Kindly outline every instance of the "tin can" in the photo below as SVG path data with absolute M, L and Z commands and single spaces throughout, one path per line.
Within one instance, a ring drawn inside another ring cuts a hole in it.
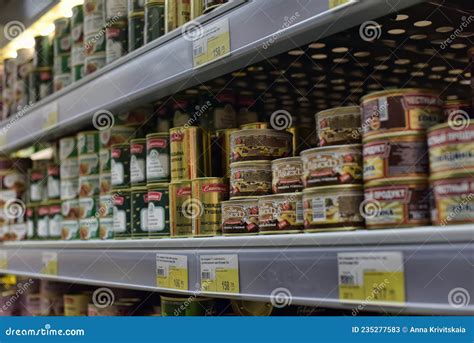
M 55 75 L 53 81 L 53 86 L 54 92 L 55 92 L 59 91 L 68 86 L 72 83 L 71 77 L 70 73 L 67 74 Z
M 77 198 L 79 193 L 79 180 L 76 178 L 73 178 L 69 179 L 61 179 L 60 183 L 61 185 L 61 200 L 68 200 Z
M 133 238 L 148 238 L 149 234 L 148 227 L 148 208 L 149 204 L 148 189 L 145 187 L 133 187 L 131 190 L 131 230 Z
M 99 204 L 98 213 L 100 218 L 112 217 L 113 215 L 113 196 L 110 194 L 101 194 L 99 198 Z
M 66 137 L 59 140 L 59 155 L 61 162 L 65 159 L 74 158 L 72 157 L 77 157 L 77 144 L 76 137 Z
M 106 21 L 115 20 L 113 19 L 127 17 L 128 4 L 128 0 L 106 0 Z
M 286 131 L 280 131 L 269 129 L 249 129 L 233 132 L 231 135 L 231 162 L 254 160 L 269 160 L 292 156 L 292 134 Z
M 81 41 L 80 43 L 75 43 L 72 45 L 71 52 L 71 67 L 82 66 L 84 65 L 85 53 L 84 49 L 84 45 Z
M 146 170 L 145 175 L 148 183 L 166 181 L 170 179 L 170 146 L 169 142 L 170 138 L 168 133 L 156 133 L 154 134 L 148 134 L 146 137 Z
M 135 138 L 136 130 L 134 127 L 120 126 L 117 125 L 105 130 L 100 131 L 100 141 L 103 148 L 109 148 L 113 145 L 118 144 L 128 143 L 131 139 Z
M 46 190 L 46 186 L 47 180 L 46 170 L 36 169 L 32 169 L 28 171 L 29 185 L 29 201 L 34 203 L 35 202 L 40 202 L 47 198 Z
M 71 72 L 71 53 L 65 53 L 67 54 L 56 55 L 54 59 L 54 63 L 53 67 L 54 75 L 55 77 L 59 75 L 67 74 Z
M 73 240 L 77 238 L 78 237 L 79 227 L 79 221 L 77 220 L 63 220 L 61 226 L 61 239 L 64 240 Z
M 431 174 L 435 174 L 441 172 L 452 172 L 465 170 L 474 168 L 474 123 L 470 123 L 466 121 L 464 126 L 457 127 L 452 123 L 447 123 L 434 126 L 428 130 L 428 143 L 430 170 Z
M 194 19 L 202 15 L 203 14 L 204 4 L 204 0 L 191 0 L 191 14 L 190 12 L 191 19 Z
M 98 202 L 98 197 L 83 197 L 79 198 L 79 219 L 86 219 L 91 217 L 95 217 L 97 216 L 99 207 Z
M 147 140 L 143 138 L 138 139 L 134 139 L 130 141 L 130 182 L 132 186 L 136 186 L 145 185 L 147 181 L 146 168 L 147 146 Z
M 445 100 L 443 108 L 444 117 L 444 121 L 455 121 L 457 117 L 460 119 L 464 118 L 466 120 L 469 118 L 474 120 L 474 115 L 473 110 L 471 106 L 471 102 L 468 100 L 464 100 L 457 99 L 453 100 Z
M 27 204 L 26 209 L 26 221 L 27 229 L 26 238 L 29 240 L 33 240 L 37 238 L 38 215 L 38 206 L 34 204 Z
M 96 131 L 84 131 L 77 134 L 77 147 L 78 155 L 91 154 L 97 154 L 100 148 L 99 133 Z
M 319 146 L 337 145 L 346 144 L 353 144 L 360 143 L 362 135 L 361 126 L 361 110 L 359 106 L 349 106 L 345 107 L 341 107 L 333 108 L 316 113 L 315 117 Z
M 47 191 L 47 197 L 49 200 L 54 199 L 59 199 L 60 197 L 60 170 L 59 165 L 54 164 L 47 167 L 47 176 L 48 174 L 46 187 Z
M 63 200 L 62 203 L 62 215 L 64 220 L 75 220 L 79 219 L 80 215 L 79 201 L 76 199 L 72 199 L 68 200 Z
M 342 184 L 362 183 L 362 146 L 359 144 L 354 144 L 350 145 L 330 146 L 306 150 L 301 153 L 301 157 L 303 165 L 303 182 L 306 188 L 317 186 L 322 186 Z
M 170 129 L 170 144 L 171 166 L 171 181 L 188 180 L 208 175 L 210 167 L 210 159 L 209 154 L 210 138 L 208 134 L 198 127 L 178 127 Z
M 303 231 L 303 224 L 304 220 L 303 216 L 302 193 L 294 193 L 290 194 L 277 194 L 258 197 L 258 203 L 259 233 L 297 233 Z
M 100 191 L 99 189 L 100 194 L 109 194 L 112 188 L 112 178 L 111 173 L 101 173 L 99 177 L 99 183 Z
M 213 176 L 226 177 L 230 177 L 230 158 L 231 154 L 230 143 L 230 135 L 239 129 L 232 128 L 234 129 L 225 129 L 216 131 L 211 138 L 212 164 L 212 169 Z
M 99 175 L 90 175 L 86 176 L 80 176 L 79 179 L 79 196 L 82 197 L 90 197 L 99 195 Z
M 112 191 L 113 211 L 113 229 L 115 238 L 127 238 L 131 237 L 131 198 L 130 189 L 124 189 L 116 189 Z
M 128 11 L 129 13 L 133 12 L 137 12 L 144 11 L 145 4 L 147 3 L 147 0 L 129 0 L 128 3 Z
M 265 122 L 253 122 L 251 123 L 243 124 L 238 127 L 242 130 L 248 130 L 265 129 L 271 129 L 271 125 L 269 123 Z
M 302 191 L 303 187 L 303 164 L 301 159 L 298 155 L 297 157 L 290 157 L 281 159 L 273 160 L 271 164 L 272 168 L 272 187 L 273 193 L 281 193 L 298 192 Z
M 49 211 L 48 213 L 49 217 L 48 223 L 49 229 L 48 228 L 49 233 L 48 237 L 51 239 L 57 239 L 61 238 L 61 229 L 62 219 L 63 221 L 62 215 L 61 202 L 59 201 L 52 201 L 48 203 Z
M 223 4 L 228 2 L 228 0 L 204 0 L 204 8 L 203 13 L 208 13 L 215 9 Z
M 130 52 L 144 45 L 145 37 L 145 13 L 142 11 L 138 12 L 129 12 L 128 33 L 128 51 Z
M 64 306 L 64 316 L 87 316 L 88 304 L 90 300 L 90 296 L 85 294 L 66 294 L 63 296 Z
M 85 176 L 97 174 L 99 173 L 99 157 L 98 153 L 89 153 L 87 154 L 81 154 L 78 159 L 79 163 L 79 175 L 81 176 Z
M 144 35 L 144 40 L 145 44 L 146 44 L 164 35 L 165 33 L 165 21 L 166 23 L 165 14 L 165 0 L 148 0 L 145 2 L 144 17 L 144 28 L 145 26 Z
M 28 96 L 29 102 L 34 103 L 39 101 L 49 95 L 53 93 L 53 75 L 52 70 L 49 66 L 44 68 L 37 68 L 31 71 L 29 75 L 29 81 Z
M 69 53 L 71 48 L 70 24 L 70 18 L 63 17 L 58 19 L 54 21 L 55 28 L 55 32 L 53 40 L 53 47 L 54 57 L 58 56 L 62 54 Z
M 105 53 L 99 53 L 90 56 L 86 56 L 84 60 L 84 75 L 89 75 L 102 68 L 106 65 L 106 58 Z
M 195 236 L 195 231 L 193 231 L 192 218 L 187 209 L 193 206 L 191 181 L 182 181 L 180 182 L 174 182 L 169 184 L 170 205 L 170 219 L 171 235 L 172 237 L 191 236 Z
M 112 187 L 127 187 L 130 183 L 130 144 L 117 144 L 112 146 L 111 153 L 111 165 Z
M 401 132 L 393 132 L 371 135 L 364 140 L 363 149 L 363 162 L 364 167 L 363 174 L 364 182 L 385 178 L 398 177 L 427 177 L 429 172 L 426 140 L 426 136 L 423 132 L 417 131 L 403 131 Z
M 423 131 L 432 126 L 441 122 L 443 116 L 442 103 L 436 91 L 421 89 L 399 89 L 395 90 L 382 91 L 369 94 L 361 98 L 362 122 L 362 130 L 364 136 L 379 132 L 390 131 L 413 130 Z
M 49 237 L 49 208 L 48 204 L 41 204 L 38 206 L 37 221 L 37 233 L 38 239 L 48 239 Z
M 73 67 L 72 66 L 71 78 L 72 76 L 72 81 L 73 83 L 81 79 L 85 76 L 85 69 L 84 64 L 80 64 L 82 65 L 77 65 Z
M 377 180 L 366 183 L 364 192 L 365 198 L 362 212 L 365 213 L 366 225 L 367 229 L 376 228 L 388 228 L 426 225 L 430 224 L 430 210 L 428 180 L 424 177 L 411 178 L 404 177 L 400 178 L 396 178 Z
M 85 35 L 98 32 L 105 27 L 105 0 L 84 0 L 83 8 L 84 10 L 84 33 Z
M 84 5 L 81 4 L 77 5 L 72 8 L 71 27 L 71 36 L 73 44 L 76 43 L 81 43 L 83 42 L 84 34 L 84 15 L 83 6 Z
M 98 238 L 99 221 L 98 218 L 94 217 L 90 217 L 90 218 L 80 220 L 79 223 L 78 239 L 83 240 L 88 240 Z
M 53 51 L 50 38 L 49 36 L 44 36 L 40 35 L 34 37 L 35 43 L 35 50 L 33 60 L 33 68 L 50 68 L 53 64 Z
M 272 172 L 271 161 L 246 161 L 242 162 L 237 162 L 230 165 L 231 172 L 230 181 L 230 194 L 231 198 L 238 196 L 246 196 L 265 195 L 271 193 L 272 185 Z
M 165 33 L 168 33 L 179 27 L 179 26 L 190 20 L 190 8 L 189 6 L 190 0 L 165 0 Z M 186 16 L 186 12 L 182 13 L 179 8 L 186 10 L 180 3 L 187 2 L 188 4 L 188 19 L 180 18 L 182 14 Z M 178 24 L 181 22 L 182 24 Z
M 7 236 L 4 236 L 4 240 L 15 241 L 22 241 L 26 239 L 27 233 L 27 227 L 26 223 L 16 223 L 10 225 L 9 230 Z
M 27 181 L 25 175 L 16 170 L 12 169 L 10 170 L 5 170 L 0 172 L 0 189 L 5 190 L 10 190 L 14 191 L 19 194 L 23 192 L 27 189 Z M 38 174 L 35 172 L 33 176 L 35 183 L 39 183 L 40 174 Z M 42 173 L 41 175 L 44 176 L 44 171 L 40 170 L 38 172 Z M 30 179 L 31 181 L 31 176 Z
M 211 298 L 194 297 L 190 299 L 185 297 L 180 298 L 178 297 L 160 296 L 161 300 L 161 316 L 213 316 L 217 314 L 216 300 Z
M 128 25 L 127 21 L 119 21 L 110 26 L 106 27 L 106 63 L 109 64 L 123 56 L 127 54 L 128 50 Z
M 191 183 L 192 191 L 192 197 L 190 202 L 182 208 L 192 216 L 193 232 L 198 236 L 213 236 L 222 234 L 222 229 L 221 225 L 222 219 L 222 215 L 221 202 L 228 199 L 229 191 L 228 181 L 224 178 L 212 177 L 193 179 Z
M 60 171 L 61 179 L 66 179 L 77 178 L 79 175 L 79 162 L 77 157 L 76 157 L 71 158 L 62 160 L 61 164 L 60 165 Z
M 104 173 L 110 173 L 111 169 L 111 154 L 110 149 L 106 148 L 102 148 L 99 152 L 99 171 L 101 174 Z
M 148 191 L 148 237 L 170 236 L 170 206 L 169 185 L 165 183 L 156 183 L 147 185 Z
M 99 237 L 101 240 L 105 240 L 114 238 L 114 233 L 113 228 L 114 230 L 113 221 L 113 217 L 106 217 L 104 218 L 99 218 Z
M 308 188 L 303 190 L 304 228 L 306 232 L 349 230 L 361 229 L 364 228 L 364 218 L 361 213 L 360 207 L 364 197 L 363 190 L 361 185 L 337 185 L 335 186 L 328 186 Z
M 231 200 L 221 202 L 222 220 L 222 233 L 225 235 L 240 235 L 257 234 L 258 232 L 259 211 L 258 202 L 258 198 L 254 197 L 235 197 Z
M 100 31 L 97 33 L 93 33 L 85 35 L 84 42 L 84 54 L 86 58 L 93 56 L 99 56 L 99 54 L 106 52 L 106 36 L 107 35 Z
M 430 182 L 432 190 L 432 196 L 433 204 L 431 214 L 431 219 L 433 224 L 442 226 L 458 224 L 472 224 L 474 221 L 474 184 L 473 169 L 456 172 L 439 173 L 430 177 Z

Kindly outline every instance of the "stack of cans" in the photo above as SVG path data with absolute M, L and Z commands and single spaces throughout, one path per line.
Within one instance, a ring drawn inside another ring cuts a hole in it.
M 84 28 L 83 24 L 84 20 L 83 9 L 83 5 L 78 5 L 72 8 L 71 27 L 71 38 L 72 42 L 71 53 L 71 64 L 72 70 L 71 77 L 73 82 L 74 82 L 80 79 L 84 76 Z
M 105 27 L 106 31 L 106 63 L 108 64 L 127 54 L 128 48 L 128 29 L 127 6 L 128 0 L 106 0 L 106 23 Z
M 14 85 L 14 99 L 13 112 L 21 111 L 23 109 L 28 105 L 28 76 L 33 66 L 33 61 L 34 49 L 24 48 L 17 51 Z
M 3 106 L 2 119 L 5 119 L 12 115 L 14 111 L 13 109 L 14 97 L 14 79 L 16 67 L 16 60 L 13 58 L 4 59 L 4 72 L 2 86 L 2 92 Z
M 106 62 L 105 53 L 105 0 L 84 0 L 84 11 L 83 15 L 84 21 L 83 25 L 84 37 L 84 51 L 85 57 L 84 61 L 85 69 L 85 75 L 91 74 L 104 66 Z
M 71 25 L 70 18 L 60 18 L 54 21 L 55 27 L 55 32 L 53 40 L 54 68 L 54 91 L 58 91 L 71 84 L 71 38 L 70 31 Z
M 140 47 L 144 44 L 144 40 L 145 12 L 145 0 L 129 0 L 128 3 L 128 51 L 132 51 Z
M 53 50 L 50 37 L 48 36 L 35 36 L 35 46 L 33 60 L 33 68 L 29 74 L 28 89 L 28 99 L 30 103 L 34 103 L 44 98 L 52 93 L 53 77 Z

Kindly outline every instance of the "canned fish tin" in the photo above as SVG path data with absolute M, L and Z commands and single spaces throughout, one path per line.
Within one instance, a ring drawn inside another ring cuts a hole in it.
M 27 229 L 26 238 L 30 240 L 36 239 L 37 237 L 38 215 L 38 208 L 36 205 L 32 204 L 27 204 L 26 209 L 26 221 Z
M 93 33 L 85 35 L 84 42 L 84 54 L 86 58 L 88 58 L 92 56 L 98 56 L 98 54 L 107 52 L 106 51 L 106 36 L 101 32 L 96 32 L 98 33 Z
M 112 217 L 113 215 L 113 196 L 110 194 L 104 194 L 99 196 L 99 207 L 98 211 L 100 219 L 101 218 Z
M 77 178 L 79 175 L 79 162 L 77 158 L 69 158 L 71 159 L 67 159 L 61 160 L 60 169 L 61 180 L 62 179 L 66 179 Z
M 413 177 L 422 176 L 427 177 L 429 172 L 426 139 L 424 132 L 407 130 L 407 131 L 376 134 L 371 135 L 364 140 L 363 149 L 363 176 L 364 182 L 385 178 L 398 177 Z
M 60 183 L 61 185 L 61 200 L 68 200 L 77 198 L 77 197 L 79 193 L 79 182 L 77 178 L 73 178 L 71 179 L 61 179 Z
M 83 42 L 84 34 L 83 36 L 84 30 L 84 16 L 83 5 L 81 4 L 77 5 L 72 8 L 71 27 L 71 34 L 72 42 L 75 43 L 81 43 Z
M 147 181 L 146 169 L 147 145 L 147 140 L 142 138 L 140 139 L 134 139 L 130 141 L 130 182 L 132 186 L 145 185 Z
M 127 17 L 128 1 L 129 0 L 106 0 L 106 21 L 113 20 L 118 17 L 118 18 Z
M 63 17 L 58 19 L 54 21 L 55 28 L 55 32 L 53 40 L 53 46 L 54 56 L 57 56 L 61 54 L 70 52 L 71 44 L 70 27 L 71 29 L 70 18 Z
M 297 233 L 302 231 L 304 222 L 303 214 L 302 193 L 293 193 L 291 194 L 279 194 L 263 196 L 258 198 L 258 214 L 259 220 L 258 224 L 260 233 Z
M 88 240 L 98 238 L 99 220 L 95 217 L 90 217 L 92 218 L 83 219 L 79 221 L 79 227 L 78 236 L 77 238 L 81 240 Z
M 193 231 L 192 218 L 191 214 L 189 212 L 188 208 L 193 206 L 191 181 L 182 181 L 180 182 L 174 182 L 169 184 L 170 204 L 170 213 L 171 237 L 194 236 L 196 231 Z
M 47 175 L 48 173 L 47 182 L 46 188 L 47 190 L 47 195 L 48 199 L 59 199 L 60 197 L 60 169 L 58 165 L 50 165 L 47 169 Z
M 35 51 L 33 59 L 33 66 L 36 70 L 36 68 L 43 68 L 45 67 L 50 68 L 53 64 L 53 54 L 50 37 L 46 35 L 40 35 L 34 37 L 35 43 Z
M 46 197 L 46 186 L 47 178 L 45 170 L 37 169 L 32 169 L 28 171 L 29 179 L 29 202 L 39 202 L 43 201 Z M 15 174 L 10 174 L 13 175 Z
M 146 137 L 146 171 L 145 175 L 148 183 L 160 181 L 167 181 L 170 177 L 170 157 L 169 134 L 165 133 L 159 133 L 155 134 L 148 134 Z
M 411 178 L 402 177 L 404 178 L 395 178 L 372 181 L 365 184 L 364 196 L 365 195 L 364 205 L 361 210 L 365 213 L 366 225 L 367 228 L 388 228 L 427 225 L 430 224 L 430 211 L 428 181 L 425 177 Z
M 362 126 L 363 134 L 366 135 L 384 131 L 416 130 L 423 131 L 428 128 L 441 122 L 443 116 L 442 107 L 442 103 L 436 91 L 421 89 L 399 89 L 372 93 L 365 96 L 361 99 L 362 121 Z
M 435 173 L 451 171 L 460 171 L 474 168 L 474 123 L 467 122 L 465 127 L 458 128 L 451 123 L 442 124 L 435 126 L 428 130 L 428 141 L 430 169 L 431 173 Z
M 70 73 L 66 74 L 56 75 L 54 77 L 53 84 L 53 88 L 55 92 L 59 91 L 68 86 L 72 83 Z
M 121 21 L 113 23 L 113 25 L 106 28 L 106 63 L 109 64 L 123 56 L 127 54 L 128 48 L 128 30 L 127 21 Z
M 110 149 L 104 148 L 105 149 L 100 149 L 99 154 L 99 172 L 102 173 L 110 173 L 111 169 L 111 153 Z
M 178 127 L 170 129 L 171 177 L 172 181 L 187 180 L 206 176 L 210 168 L 209 150 L 210 143 L 208 134 L 198 127 Z
M 105 25 L 105 0 L 84 0 L 84 34 L 87 34 L 99 32 Z
M 85 131 L 77 134 L 77 146 L 78 154 L 81 155 L 87 154 L 98 153 L 100 146 L 99 135 L 97 131 Z
M 231 174 L 230 179 L 230 197 L 243 196 L 248 196 L 263 195 L 271 193 L 272 185 L 272 172 L 271 161 L 246 161 L 242 162 L 237 162 L 230 165 Z
M 112 181 L 111 173 L 101 173 L 99 177 L 99 190 L 100 194 L 109 194 L 112 188 L 112 184 L 111 179 Z
M 61 203 L 58 201 L 53 201 L 49 203 L 49 213 L 48 211 L 49 217 L 48 223 L 49 227 L 49 238 L 53 239 L 57 239 L 61 238 L 61 226 L 63 218 L 62 219 L 62 214 Z
M 455 121 L 457 117 L 460 119 L 464 118 L 466 120 L 469 118 L 473 119 L 474 117 L 473 108 L 472 110 L 470 101 L 466 100 L 461 100 L 457 99 L 455 100 L 448 100 L 444 102 L 443 110 L 444 114 L 444 121 Z
M 106 58 L 105 53 L 100 53 L 89 56 L 86 56 L 84 60 L 84 66 L 85 68 L 84 73 L 85 75 L 89 75 L 102 68 L 106 65 Z
M 145 30 L 145 14 L 142 10 L 141 12 L 129 12 L 128 35 L 128 51 L 130 52 L 144 45 L 145 36 L 144 38 Z
M 148 238 L 149 234 L 148 227 L 148 208 L 149 204 L 148 189 L 145 187 L 133 187 L 131 190 L 131 230 L 133 238 Z
M 54 77 L 61 75 L 70 73 L 71 71 L 71 62 L 72 62 L 70 53 L 65 54 L 57 55 L 56 55 L 54 59 L 53 72 L 54 70 Z
M 473 170 L 454 173 L 447 172 L 435 175 L 430 178 L 430 181 L 433 194 L 433 203 L 431 217 L 433 224 L 438 225 L 469 224 L 474 222 L 474 183 Z
M 37 233 L 38 239 L 45 239 L 49 238 L 49 208 L 48 204 L 42 204 L 38 206 L 37 227 Z
M 109 129 L 100 131 L 100 141 L 103 147 L 109 148 L 113 145 L 126 143 L 135 137 L 136 128 L 124 126 L 114 126 Z
M 250 197 L 236 197 L 231 200 L 221 202 L 222 216 L 222 233 L 225 235 L 237 235 L 258 234 L 258 209 L 258 198 Z
M 51 67 L 46 67 L 44 68 L 38 68 L 33 70 L 29 75 L 29 92 L 28 94 L 29 102 L 35 102 L 39 101 L 49 95 L 53 93 L 53 73 Z
M 73 240 L 77 238 L 79 230 L 79 221 L 77 220 L 63 220 L 61 224 L 61 239 L 64 240 Z
M 150 2 L 150 0 L 129 0 L 128 3 L 128 12 L 130 13 L 135 12 L 139 12 L 144 10 L 144 7 L 147 2 Z
M 148 184 L 148 229 L 149 237 L 162 236 L 170 236 L 170 209 L 169 188 L 168 184 L 161 184 L 157 183 L 155 184 Z
M 217 130 L 211 138 L 212 164 L 212 172 L 214 176 L 219 176 L 230 177 L 230 159 L 231 155 L 230 142 L 230 136 L 233 132 L 239 130 L 235 128 L 227 129 Z
M 77 81 L 84 77 L 85 73 L 84 60 L 85 59 L 84 52 L 84 48 L 82 44 L 74 44 L 72 48 L 71 57 L 71 66 L 72 68 L 71 73 L 73 82 Z
M 79 175 L 81 176 L 85 176 L 97 174 L 99 173 L 99 157 L 98 153 L 90 153 L 88 154 L 81 154 L 78 159 L 79 161 Z
M 231 162 L 254 160 L 270 160 L 278 158 L 288 157 L 292 155 L 292 134 L 286 131 L 280 131 L 269 129 L 250 129 L 246 130 L 241 130 L 231 133 Z
M 130 144 L 118 144 L 112 146 L 111 153 L 111 163 L 112 187 L 127 187 L 130 183 Z
M 114 230 L 113 221 L 113 217 L 107 217 L 103 218 L 99 218 L 99 239 L 104 240 L 108 239 L 112 239 L 114 237 L 114 233 L 113 228 Z
M 274 160 L 272 162 L 272 187 L 273 193 L 281 193 L 298 192 L 302 191 L 303 187 L 303 182 L 302 178 L 303 174 L 303 166 L 301 158 L 299 157 L 291 157 Z
M 315 116 L 319 146 L 323 146 L 347 144 L 355 144 L 361 142 L 361 110 L 359 106 L 349 106 L 345 107 L 341 107 L 333 108 L 318 112 Z
M 66 200 L 62 201 L 62 215 L 64 220 L 75 220 L 79 219 L 80 215 L 79 201 L 76 199 L 69 199 L 71 200 Z
M 351 145 L 330 146 L 310 149 L 301 152 L 301 157 L 303 165 L 303 182 L 306 188 L 317 186 L 358 183 L 362 183 L 362 146 L 359 144 L 353 144 Z
M 90 197 L 99 195 L 99 185 L 100 179 L 99 175 L 90 175 L 86 176 L 80 176 L 79 179 L 79 196 L 82 197 Z
M 113 229 L 115 238 L 127 238 L 131 237 L 131 198 L 130 189 L 117 189 L 112 191 L 113 211 Z
M 185 211 L 190 213 L 192 217 L 193 229 L 195 235 L 202 236 L 211 236 L 220 235 L 222 231 L 221 223 L 222 219 L 222 215 L 221 202 L 228 199 L 229 192 L 228 181 L 224 178 L 209 177 L 205 178 L 200 178 L 192 180 L 192 199 L 184 208 Z
M 79 198 L 79 219 L 86 219 L 90 217 L 94 217 L 97 215 L 98 211 L 98 198 L 96 197 L 83 197 Z
M 146 44 L 164 35 L 165 33 L 165 0 L 152 1 L 148 0 L 145 4 L 144 15 L 145 26 L 144 33 L 144 40 L 145 44 Z
M 360 208 L 364 196 L 362 186 L 360 185 L 338 185 L 334 186 L 328 186 L 308 188 L 303 190 L 304 228 L 306 232 L 311 232 L 341 230 L 351 230 L 364 228 L 364 218 L 361 213 Z
M 77 150 L 76 137 L 67 137 L 59 140 L 59 152 L 60 160 L 62 161 L 66 159 L 77 157 Z

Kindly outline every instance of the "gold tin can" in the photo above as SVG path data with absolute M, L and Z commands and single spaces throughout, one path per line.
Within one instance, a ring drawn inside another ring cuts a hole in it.
M 191 181 L 182 181 L 178 182 L 169 183 L 170 207 L 170 215 L 171 237 L 185 237 L 194 236 L 195 232 L 193 229 L 192 218 L 194 211 L 196 201 L 192 199 L 192 186 Z
M 249 123 L 241 125 L 240 128 L 241 130 L 252 129 L 271 129 L 271 127 L 269 123 L 265 122 L 252 122 L 254 123 Z
M 191 20 L 191 7 L 190 0 L 165 0 L 165 33 L 170 32 L 179 27 L 183 25 L 187 22 Z

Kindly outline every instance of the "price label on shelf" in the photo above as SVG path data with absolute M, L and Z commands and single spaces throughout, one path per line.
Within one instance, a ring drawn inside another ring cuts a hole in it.
M 42 255 L 42 266 L 41 273 L 46 275 L 50 275 L 57 276 L 58 274 L 58 254 L 54 252 L 43 252 Z
M 8 255 L 7 251 L 0 251 L 0 269 L 4 269 L 4 270 L 8 269 Z
M 196 37 L 193 41 L 193 63 L 195 68 L 201 67 L 215 61 L 227 56 L 230 55 L 230 43 L 229 24 L 228 17 L 213 24 L 197 28 L 194 31 L 190 32 L 190 35 L 194 34 Z
M 403 256 L 401 252 L 381 252 L 379 253 L 338 253 L 339 296 L 340 300 L 353 301 L 374 302 L 387 302 L 397 304 L 403 304 L 405 301 L 405 285 L 403 261 Z
M 175 289 L 184 290 L 188 290 L 188 265 L 187 256 L 178 255 L 156 254 L 156 281 L 157 287 Z
M 57 124 L 59 116 L 58 103 L 55 101 L 52 102 L 44 107 L 42 115 L 43 115 L 43 121 L 42 125 L 43 129 L 47 129 Z
M 332 9 L 348 3 L 352 3 L 357 1 L 353 0 L 328 0 L 328 5 L 329 9 Z
M 239 272 L 238 255 L 234 255 L 204 255 L 200 257 L 201 285 L 202 291 L 225 293 L 240 293 L 239 278 Z
M 7 143 L 7 134 L 5 129 L 5 131 L 1 130 L 0 131 L 0 146 L 1 148 L 5 147 L 5 146 Z

